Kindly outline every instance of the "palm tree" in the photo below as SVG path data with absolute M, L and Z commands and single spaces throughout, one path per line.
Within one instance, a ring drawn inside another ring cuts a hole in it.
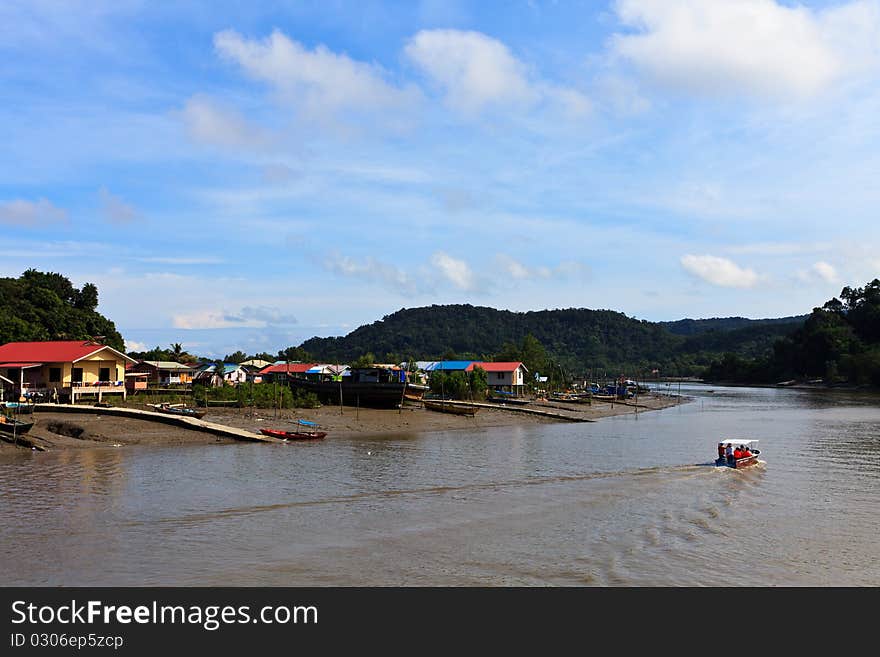
M 181 362 L 181 358 L 184 352 L 181 343 L 174 343 L 171 345 L 172 351 L 172 359 L 176 362 Z

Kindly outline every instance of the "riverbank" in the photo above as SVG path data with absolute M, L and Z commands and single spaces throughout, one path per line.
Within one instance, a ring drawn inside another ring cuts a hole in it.
M 512 407 L 482 407 L 473 417 L 430 411 L 417 404 L 399 409 L 381 409 L 325 406 L 315 409 L 296 409 L 210 408 L 203 420 L 256 433 L 262 428 L 292 428 L 297 419 L 317 422 L 328 435 L 328 439 L 358 435 L 387 435 L 458 430 L 477 430 L 488 427 L 541 424 L 566 420 L 527 414 Z M 10 443 L 0 441 L 0 451 L 35 447 L 43 450 L 76 449 L 95 447 L 120 447 L 132 445 L 230 444 L 235 439 L 151 420 L 108 415 L 97 409 L 95 413 L 36 412 L 30 417 L 36 424 L 26 435 L 24 445 L 17 448 Z M 640 396 L 637 406 L 634 399 L 623 402 L 595 401 L 591 404 L 566 404 L 558 402 L 533 402 L 528 408 L 550 411 L 577 421 L 592 421 L 611 416 L 662 409 L 679 403 L 678 397 L 650 394 Z M 129 403 L 130 408 L 139 408 L 138 403 Z

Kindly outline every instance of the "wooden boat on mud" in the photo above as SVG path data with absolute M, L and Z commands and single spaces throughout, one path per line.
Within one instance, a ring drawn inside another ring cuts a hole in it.
M 297 429 L 291 430 L 287 430 L 267 428 L 261 428 L 260 432 L 264 435 L 277 438 L 281 440 L 316 440 L 325 438 L 327 433 L 323 431 L 318 431 L 319 427 L 316 423 L 304 420 L 297 420 Z
M 26 434 L 33 426 L 35 422 L 24 422 L 12 417 L 6 415 L 0 414 L 0 435 L 5 440 L 11 440 L 15 436 Z
M 492 391 L 487 398 L 488 402 L 502 404 L 525 405 L 531 403 L 531 400 L 523 397 L 516 396 L 515 394 L 502 391 Z
M 188 407 L 183 404 L 178 404 L 161 403 L 157 404 L 146 404 L 156 411 L 162 413 L 200 419 L 206 414 L 205 410 Z
M 478 406 L 471 404 L 455 402 L 451 402 L 444 400 L 423 400 L 422 403 L 425 408 L 430 410 L 460 415 L 471 416 L 475 415 L 479 408 Z
M 757 447 L 758 440 L 752 439 L 739 439 L 737 440 L 723 440 L 718 443 L 718 457 L 715 461 L 715 465 L 719 467 L 730 467 L 735 469 L 739 469 L 755 465 L 759 462 L 758 457 L 760 451 Z M 735 451 L 744 449 L 748 455 L 736 459 Z M 728 446 L 734 451 L 734 455 L 727 456 L 726 453 Z

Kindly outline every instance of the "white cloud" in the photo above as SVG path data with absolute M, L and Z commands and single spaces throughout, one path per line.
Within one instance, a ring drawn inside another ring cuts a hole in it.
M 228 147 L 240 147 L 251 148 L 264 146 L 267 142 L 267 135 L 260 129 L 252 125 L 237 113 L 231 110 L 219 107 L 215 102 L 206 97 L 197 95 L 189 99 L 179 114 L 191 138 L 197 142 Z
M 277 307 L 267 306 L 258 306 L 254 307 L 243 307 L 237 312 L 206 310 L 185 314 L 176 315 L 172 318 L 173 327 L 184 329 L 216 329 L 221 328 L 244 327 L 264 328 L 270 326 L 296 324 L 297 320 L 294 316 L 286 314 Z
M 824 261 L 818 261 L 812 265 L 809 269 L 798 271 L 796 276 L 799 281 L 806 283 L 812 283 L 818 280 L 827 283 L 839 283 L 840 277 L 835 267 Z
M 413 295 L 426 290 L 420 280 L 409 273 L 390 264 L 378 260 L 372 257 L 367 257 L 360 261 L 334 252 L 326 258 L 323 264 L 326 269 L 340 275 L 380 283 L 386 287 L 405 295 Z
M 530 267 L 505 254 L 498 254 L 495 258 L 495 266 L 507 276 L 519 281 L 571 277 L 584 275 L 588 272 L 588 268 L 579 262 L 569 261 L 564 261 L 553 267 L 542 266 L 536 267 Z
M 828 263 L 823 261 L 819 261 L 812 266 L 811 271 L 824 281 L 830 283 L 836 283 L 839 279 L 838 273 L 834 267 Z
M 111 194 L 107 189 L 102 187 L 99 192 L 102 208 L 102 213 L 104 217 L 109 223 L 122 224 L 130 223 L 143 217 L 132 205 L 125 203 L 121 197 Z
M 681 257 L 680 262 L 685 269 L 692 274 L 714 285 L 725 287 L 750 288 L 757 284 L 759 277 L 753 270 L 741 268 L 729 259 L 708 255 L 686 255 Z
M 470 291 L 476 289 L 476 278 L 467 263 L 462 260 L 456 259 L 443 252 L 438 251 L 434 253 L 431 259 L 432 264 L 438 268 L 443 277 L 462 290 Z
M 68 220 L 67 210 L 57 207 L 45 198 L 41 198 L 35 202 L 19 199 L 0 203 L 0 224 L 15 226 L 37 226 L 41 224 L 49 224 L 62 223 Z
M 530 79 L 528 68 L 512 54 L 505 44 L 479 32 L 448 29 L 420 30 L 405 46 L 404 53 L 445 95 L 445 102 L 450 108 L 465 115 L 476 115 L 488 106 L 520 107 L 527 108 L 543 100 L 560 107 L 570 116 L 578 117 L 590 112 L 591 104 L 587 97 L 576 90 Z
M 133 340 L 125 339 L 125 348 L 126 352 L 141 352 L 145 351 L 149 349 L 145 343 Z
M 379 111 L 410 106 L 421 98 L 417 88 L 410 86 L 400 88 L 386 81 L 389 76 L 383 67 L 354 60 L 344 54 L 337 54 L 320 44 L 311 50 L 277 30 L 264 40 L 248 40 L 233 30 L 226 30 L 215 34 L 214 45 L 220 55 L 234 61 L 252 78 L 270 83 L 285 101 L 301 109 L 309 117 L 326 120 L 326 115 L 347 110 L 362 111 Z
M 618 0 L 616 10 L 620 20 L 635 32 L 615 35 L 611 41 L 611 50 L 663 85 L 701 94 L 720 95 L 743 92 L 761 96 L 788 98 L 804 98 L 816 95 L 847 75 L 877 62 L 877 37 L 880 32 L 880 13 L 876 0 L 856 0 L 840 7 L 817 12 L 799 5 L 787 6 L 773 0 Z

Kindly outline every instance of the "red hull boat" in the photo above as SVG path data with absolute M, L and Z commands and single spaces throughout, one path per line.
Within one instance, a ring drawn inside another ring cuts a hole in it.
M 262 434 L 283 440 L 312 440 L 323 439 L 328 433 L 320 431 L 317 423 L 301 419 L 296 421 L 298 429 L 290 430 L 263 428 L 259 429 Z

